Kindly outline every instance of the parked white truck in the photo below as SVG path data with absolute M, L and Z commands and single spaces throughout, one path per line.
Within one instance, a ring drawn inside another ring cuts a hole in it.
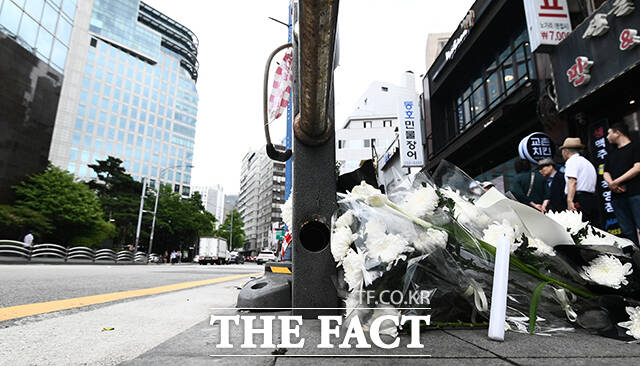
M 215 237 L 201 237 L 199 244 L 199 255 L 198 262 L 200 265 L 213 264 L 226 264 L 229 255 L 227 241 L 223 239 Z

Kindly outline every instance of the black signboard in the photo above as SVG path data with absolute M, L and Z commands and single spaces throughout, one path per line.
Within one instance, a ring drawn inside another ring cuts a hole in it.
M 519 147 L 519 154 L 522 159 L 528 160 L 532 163 L 537 164 L 537 162 L 543 159 L 549 159 L 553 158 L 553 153 L 555 149 L 554 145 L 550 137 L 546 134 L 542 132 L 534 132 L 521 140 Z
M 558 103 L 558 109 L 562 111 L 596 91 L 600 87 L 618 77 L 640 63 L 640 0 L 609 0 L 582 23 L 564 40 L 556 47 L 552 55 L 553 73 Z
M 607 154 L 608 143 L 606 139 L 606 135 L 609 127 L 607 120 L 605 119 L 592 124 L 589 128 L 589 149 L 591 152 L 591 162 L 595 165 L 597 173 L 597 182 L 596 191 L 599 197 L 602 206 L 603 228 L 610 233 L 616 235 L 621 235 L 621 230 L 611 202 L 612 197 L 612 193 L 603 177 L 604 171 L 604 165 Z

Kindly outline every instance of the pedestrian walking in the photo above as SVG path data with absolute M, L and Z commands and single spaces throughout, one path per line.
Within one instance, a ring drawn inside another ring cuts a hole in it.
M 565 184 L 564 174 L 555 168 L 555 163 L 552 159 L 543 159 L 538 162 L 538 169 L 541 175 L 545 177 L 550 190 L 550 201 L 547 209 L 551 211 L 559 212 L 567 210 L 567 204 L 566 197 L 564 192 Z
M 32 235 L 32 230 L 28 230 L 28 233 L 24 236 L 23 241 L 25 247 L 30 248 L 32 245 L 34 238 L 33 233 Z
M 165 250 L 164 252 L 163 259 L 163 263 L 167 263 L 168 259 L 168 251 Z
M 173 264 L 175 263 L 176 259 L 176 252 L 175 250 L 171 252 L 170 257 L 170 263 Z
M 546 212 L 550 197 L 550 189 L 546 183 L 546 179 L 538 172 L 531 169 L 531 164 L 526 160 L 522 159 L 515 162 L 516 176 L 510 187 L 510 191 L 519 202 L 534 208 L 543 213 Z
M 573 211 L 578 211 L 582 212 L 583 220 L 591 223 L 591 225 L 599 228 L 602 227 L 600 217 L 600 210 L 597 197 L 595 193 L 597 176 L 595 168 L 587 159 L 580 155 L 580 151 L 585 147 L 582 143 L 580 138 L 567 137 L 560 148 L 565 164 L 565 189 L 564 191 L 567 196 L 567 209 Z
M 604 178 L 612 192 L 612 205 L 620 226 L 623 236 L 631 240 L 637 245 L 639 245 L 637 232 L 640 222 L 640 171 L 640 148 L 630 140 L 627 124 L 622 123 L 615 123 L 608 129 L 607 140 L 613 145 L 609 152 L 605 161 Z

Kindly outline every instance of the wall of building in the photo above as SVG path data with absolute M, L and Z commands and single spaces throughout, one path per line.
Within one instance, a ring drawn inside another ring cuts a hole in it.
M 225 198 L 223 187 L 220 185 L 216 185 L 214 186 L 196 186 L 192 187 L 192 192 L 199 192 L 202 198 L 203 204 L 206 210 L 214 215 L 218 221 L 218 224 L 221 224 L 224 220 L 224 196 Z
M 411 72 L 402 74 L 402 85 L 380 82 L 373 82 L 366 91 L 358 100 L 351 116 L 347 119 L 343 128 L 336 131 L 336 160 L 341 163 L 340 172 L 342 174 L 358 169 L 361 161 L 371 159 L 376 155 L 380 157 L 396 139 L 397 121 L 400 98 L 409 92 L 417 95 L 415 88 L 415 80 Z
M 446 44 L 451 36 L 451 33 L 430 33 L 427 37 L 425 56 L 426 66 L 427 71 L 431 66 L 440 52 L 443 50 Z
M 224 215 L 225 219 L 235 208 L 237 210 L 238 199 L 238 195 L 225 195 L 224 198 Z
M 264 147 L 258 150 L 250 151 L 243 159 L 241 171 L 240 191 L 237 205 L 245 226 L 246 239 L 243 251 L 256 254 L 262 248 L 273 248 L 277 247 L 273 241 L 272 230 L 273 225 L 282 226 L 281 213 L 281 207 L 284 203 L 285 163 L 275 162 L 268 158 Z M 277 149 L 283 149 L 283 146 L 276 146 Z
M 32 52 L 42 61 L 61 73 L 64 71 L 67 55 L 71 42 L 72 29 L 76 13 L 76 6 L 77 0 L 45 0 L 0 0 L 0 29 L 5 33 L 17 36 L 24 47 Z
M 14 198 L 12 186 L 19 183 L 28 175 L 40 172 L 46 168 L 49 148 L 51 141 L 57 106 L 61 90 L 62 75 L 49 66 L 4 33 L 0 32 L 0 93 L 0 152 L 0 204 L 10 203 Z
M 50 155 L 50 161 L 83 179 L 92 179 L 96 174 L 86 165 L 110 155 L 123 159 L 125 169 L 136 179 L 147 177 L 155 182 L 159 179 L 172 185 L 174 190 L 188 196 L 190 187 L 198 99 L 194 75 L 182 65 L 184 57 L 163 46 L 167 35 L 142 25 L 138 21 L 139 0 L 103 0 L 94 2 L 80 2 L 78 10 L 79 18 L 72 36 L 71 56 L 67 67 L 68 85 L 64 85 L 60 113 L 57 119 Z M 171 27 L 167 20 L 158 15 L 158 20 Z

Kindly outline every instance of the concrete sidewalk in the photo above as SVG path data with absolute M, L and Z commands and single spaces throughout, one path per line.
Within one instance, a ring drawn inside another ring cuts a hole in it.
M 320 343 L 319 320 L 305 319 L 300 335 L 305 338 L 305 348 L 280 350 L 281 355 L 273 355 L 274 349 L 240 349 L 243 339 L 242 331 L 233 325 L 230 339 L 233 349 L 217 349 L 220 333 L 219 325 L 210 326 L 208 319 L 123 365 L 148 365 L 163 364 L 208 365 L 214 363 L 218 365 L 398 365 L 591 365 L 629 365 L 640 364 L 640 346 L 589 334 L 582 330 L 550 337 L 507 332 L 505 342 L 495 342 L 488 339 L 486 329 L 427 330 L 420 335 L 425 348 L 418 350 L 404 347 L 409 343 L 409 335 L 402 335 L 400 347 L 389 350 L 376 348 L 366 349 L 341 349 L 337 347 L 330 349 L 319 349 L 315 347 Z M 240 315 L 289 315 L 288 311 L 277 313 L 244 313 Z M 274 343 L 278 344 L 280 331 L 274 322 Z M 261 336 L 255 336 L 256 343 L 261 342 Z M 232 310 L 223 315 L 233 315 Z

